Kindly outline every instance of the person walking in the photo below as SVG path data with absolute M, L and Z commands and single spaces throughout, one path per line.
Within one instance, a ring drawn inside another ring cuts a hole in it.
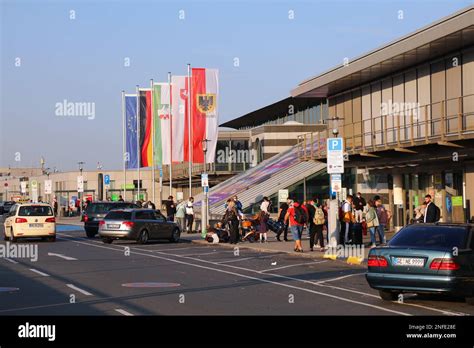
M 267 222 L 269 218 L 270 215 L 269 210 L 270 205 L 270 201 L 268 197 L 264 197 L 262 202 L 260 206 L 259 221 L 260 222 L 259 226 L 260 244 L 264 240 L 265 243 L 267 243 Z
M 277 241 L 281 242 L 281 241 L 280 237 L 283 232 L 284 240 L 284 241 L 288 242 L 288 225 L 285 221 L 285 216 L 289 208 L 292 203 L 291 199 L 288 198 L 286 202 L 282 202 L 279 209 L 277 221 L 282 224 L 283 224 L 283 228 L 280 229 L 277 233 L 276 237 Z
M 297 252 L 303 252 L 302 244 L 301 241 L 302 233 L 304 225 L 308 223 L 308 213 L 305 207 L 295 200 L 293 204 L 289 208 L 285 217 L 285 221 L 289 224 L 290 231 L 292 232 L 293 238 L 295 242 L 295 246 L 294 251 Z
M 385 208 L 382 202 L 381 198 L 379 198 L 375 203 L 376 207 L 376 211 L 379 223 L 377 227 L 377 232 L 379 236 L 381 245 L 386 243 L 385 232 L 385 228 L 388 224 L 391 218 L 391 212 Z
M 144 206 L 145 208 L 150 209 L 156 210 L 156 207 L 154 203 L 149 200 L 149 201 L 146 202 Z
M 165 204 L 166 208 L 167 218 L 168 221 L 174 221 L 174 219 L 176 212 L 176 205 L 174 201 L 174 198 L 171 194 L 168 198 L 168 199 Z
M 186 203 L 186 219 L 187 229 L 187 233 L 192 233 L 193 229 L 194 213 L 193 205 L 194 201 L 194 197 L 190 197 L 188 201 Z
M 371 242 L 371 247 L 376 247 L 376 232 L 379 225 L 379 222 L 377 214 L 375 207 L 375 204 L 373 200 L 369 200 L 368 204 L 368 208 L 365 219 L 366 219 L 367 227 L 369 230 Z
M 235 203 L 233 199 L 229 199 L 227 202 L 227 206 L 226 210 L 222 219 L 222 225 L 228 227 L 230 232 L 230 237 L 229 244 L 238 244 L 239 240 L 239 213 Z
M 186 202 L 182 200 L 178 203 L 178 204 L 176 208 L 176 213 L 175 215 L 176 221 L 178 225 L 181 229 L 181 231 L 185 231 L 186 229 L 186 222 L 185 218 L 186 214 Z
M 342 225 L 342 231 L 344 231 L 344 234 L 340 237 L 343 237 L 343 243 L 346 244 L 350 242 L 351 234 L 351 230 L 353 219 L 353 208 L 352 204 L 353 200 L 353 196 L 352 195 L 348 195 L 345 200 L 342 204 L 341 208 L 342 212 L 342 217 L 341 221 Z
M 307 227 L 309 234 L 310 237 L 309 242 L 310 250 L 313 251 L 313 248 L 315 239 L 316 231 L 316 227 L 314 223 L 315 211 L 316 209 L 314 205 L 314 200 L 310 200 L 304 204 L 305 207 L 308 213 L 308 218 Z
M 315 208 L 314 217 L 312 221 L 314 225 L 316 240 L 313 240 L 313 243 L 310 243 L 312 247 L 311 246 L 311 251 L 313 251 L 313 247 L 316 243 L 320 245 L 320 251 L 324 251 L 325 250 L 323 231 L 326 221 L 326 219 L 324 211 L 321 205 L 322 204 L 318 202 L 316 203 L 315 204 Z
M 366 205 L 366 201 L 362 196 L 360 192 L 358 192 L 356 196 L 353 200 L 354 211 L 355 219 L 357 223 L 361 223 L 363 218 L 363 212 Z
M 439 221 L 440 219 L 440 211 L 439 207 L 436 206 L 434 202 L 432 202 L 432 197 L 428 193 L 425 197 L 425 201 L 426 205 L 423 221 L 425 223 L 434 223 Z
M 122 196 L 123 195 L 119 195 L 119 197 L 118 201 L 120 202 L 124 202 L 124 200 Z

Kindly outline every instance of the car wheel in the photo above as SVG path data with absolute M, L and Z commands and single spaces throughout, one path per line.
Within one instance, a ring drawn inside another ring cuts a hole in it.
M 4 233 L 4 241 L 8 241 L 9 239 L 8 235 L 7 237 L 5 230 Z
M 148 231 L 146 230 L 142 230 L 139 235 L 137 242 L 140 244 L 146 244 L 148 240 Z
M 47 238 L 48 242 L 55 242 L 56 240 L 56 236 L 51 236 L 53 237 L 49 237 Z
M 90 238 L 94 238 L 97 233 L 98 232 L 93 229 L 88 228 L 86 229 L 85 229 L 87 237 Z
M 398 292 L 394 292 L 385 290 L 379 290 L 379 296 L 380 296 L 382 300 L 389 301 L 394 301 L 398 299 Z
M 111 238 L 102 238 L 103 243 L 107 244 L 111 244 L 113 241 L 113 239 Z
M 14 243 L 18 241 L 18 238 L 14 237 L 13 230 L 13 228 L 10 228 L 10 239 L 12 243 Z
M 470 305 L 474 305 L 474 297 L 466 297 L 465 299 L 466 303 Z
M 178 243 L 180 239 L 180 230 L 178 229 L 174 229 L 172 233 L 172 238 L 169 240 L 174 243 Z

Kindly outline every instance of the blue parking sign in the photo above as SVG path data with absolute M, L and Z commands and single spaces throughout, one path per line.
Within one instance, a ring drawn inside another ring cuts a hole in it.
M 343 149 L 343 142 L 342 138 L 331 138 L 327 140 L 328 142 L 328 150 L 331 151 L 342 151 Z
M 104 184 L 106 185 L 110 185 L 110 175 L 106 174 L 105 176 L 104 174 Z

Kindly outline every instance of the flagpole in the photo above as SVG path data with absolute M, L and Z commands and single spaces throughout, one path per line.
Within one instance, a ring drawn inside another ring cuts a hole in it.
M 124 187 L 123 190 L 123 199 L 126 200 L 126 148 L 126 130 L 125 109 L 125 92 L 126 91 L 122 90 L 122 128 L 123 152 L 122 156 L 123 164 Z
M 153 79 L 150 79 L 151 89 L 151 108 L 152 130 L 152 200 L 156 205 L 155 198 L 155 120 L 153 98 L 154 90 Z
M 189 197 L 193 196 L 192 195 L 192 158 L 193 160 L 192 153 L 192 144 L 191 129 L 192 123 L 191 121 L 192 113 L 191 109 L 192 105 L 191 101 L 192 97 L 191 90 L 191 68 L 190 64 L 187 64 L 188 92 L 187 90 L 188 108 L 188 160 L 189 182 Z
M 172 195 L 172 124 L 171 103 L 172 102 L 171 95 L 171 72 L 168 72 L 168 78 L 169 98 L 169 130 L 170 132 L 169 137 L 170 145 L 169 149 L 170 153 L 169 176 L 169 191 L 170 191 L 169 195 Z
M 141 159 L 140 138 L 140 96 L 139 85 L 136 85 L 137 103 L 137 158 L 138 164 L 137 162 L 138 183 L 138 190 L 137 201 L 140 200 L 140 173 Z

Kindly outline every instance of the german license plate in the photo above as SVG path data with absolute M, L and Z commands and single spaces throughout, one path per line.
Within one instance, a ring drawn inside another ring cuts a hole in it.
M 424 265 L 424 259 L 422 258 L 410 258 L 398 257 L 394 257 L 393 260 L 393 264 L 396 266 L 404 266 L 419 267 L 423 267 Z
M 107 224 L 107 228 L 115 229 L 120 228 L 120 225 L 118 224 Z
M 41 223 L 30 223 L 29 226 L 31 228 L 42 228 L 43 226 L 43 224 Z

